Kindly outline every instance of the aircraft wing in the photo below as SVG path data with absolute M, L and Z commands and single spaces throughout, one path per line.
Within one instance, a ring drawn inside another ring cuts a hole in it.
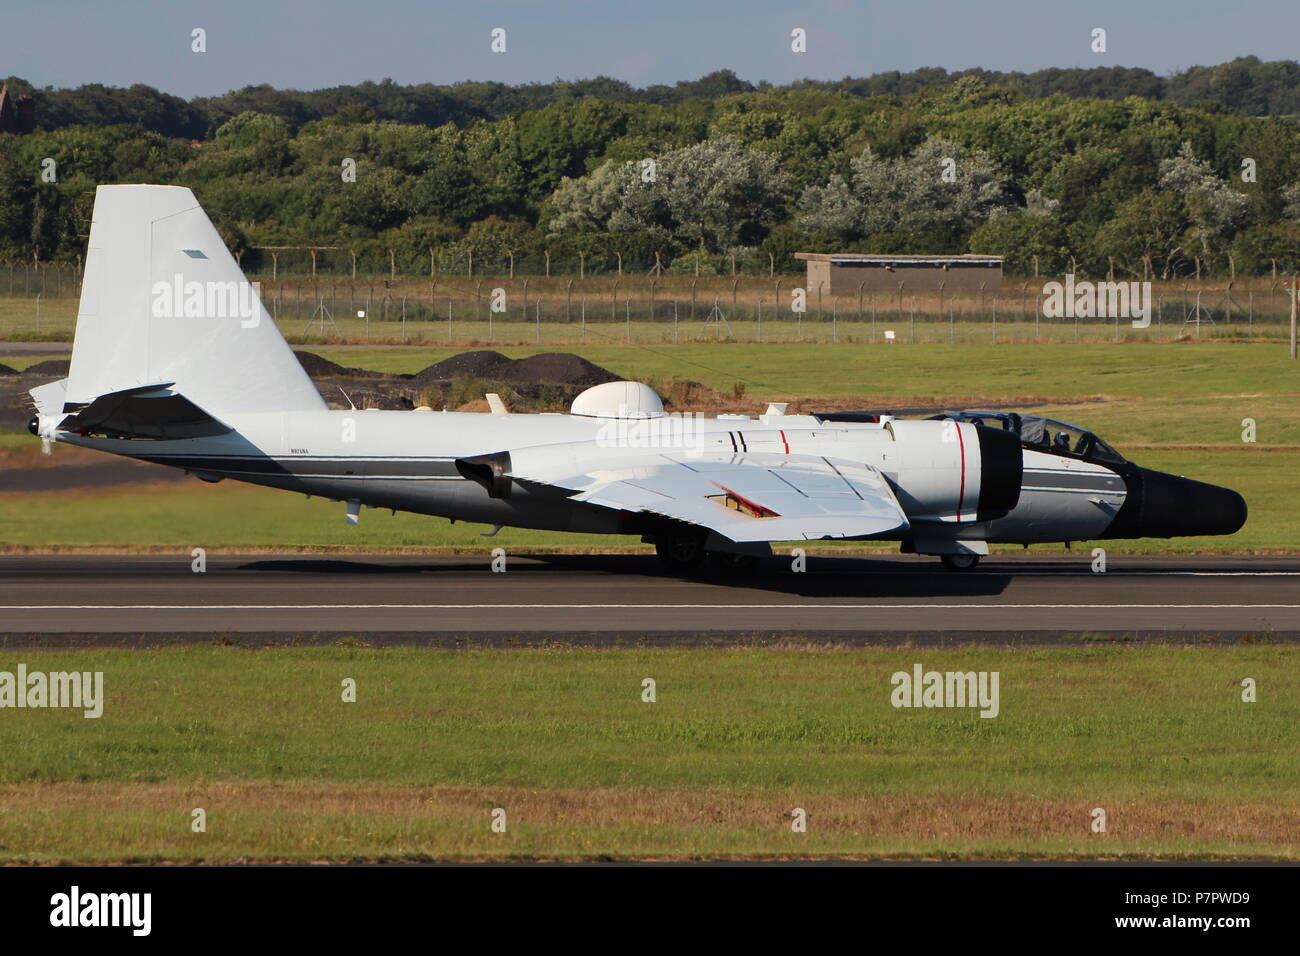
M 622 511 L 645 512 L 709 529 L 737 543 L 862 537 L 888 534 L 908 528 L 908 521 L 885 478 L 873 467 L 810 455 L 767 453 L 748 453 L 715 457 L 655 454 L 582 473 L 557 474 L 542 466 L 510 471 L 510 478 L 572 491 L 571 499 Z

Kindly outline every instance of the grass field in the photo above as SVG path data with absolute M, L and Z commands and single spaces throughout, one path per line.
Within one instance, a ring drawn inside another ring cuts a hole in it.
M 1080 346 L 1043 344 L 1038 346 L 936 345 L 928 348 L 720 343 L 658 348 L 614 344 L 591 345 L 578 351 L 584 357 L 625 377 L 648 381 L 695 380 L 730 395 L 739 383 L 758 411 L 763 401 L 803 396 L 834 397 L 865 402 L 875 409 L 922 403 L 946 404 L 956 401 L 1052 401 L 1072 404 L 1090 399 L 1121 403 L 1117 410 L 1132 412 L 1125 427 L 1144 428 L 1170 421 L 1134 403 L 1158 400 L 1186 402 L 1191 418 L 1169 422 L 1180 429 L 1187 421 L 1198 420 L 1210 428 L 1208 441 L 1238 440 L 1240 428 L 1214 430 L 1219 421 L 1233 417 L 1227 412 L 1216 416 L 1215 409 L 1224 399 L 1286 399 L 1277 410 L 1300 418 L 1295 409 L 1300 392 L 1300 367 L 1288 360 L 1285 346 L 1273 344 L 1186 343 L 1178 345 L 1121 344 Z M 311 350 L 341 364 L 397 373 L 413 373 L 460 351 L 460 347 L 317 347 Z M 0 354 L 0 361 L 19 369 L 58 355 Z M 532 355 L 537 349 L 523 346 L 500 349 L 512 358 Z M 1115 441 L 1132 440 L 1139 434 L 1120 431 Z M 1290 440 L 1300 442 L 1300 430 Z
M 1080 348 L 1061 344 L 1007 349 L 992 345 L 941 345 L 913 351 L 900 345 L 883 347 L 817 345 L 693 344 L 666 350 L 614 344 L 590 345 L 579 353 L 589 360 L 631 378 L 662 380 L 687 377 L 728 392 L 736 382 L 744 383 L 753 401 L 804 395 L 865 398 L 894 403 L 976 396 L 993 400 L 1050 396 L 1067 402 L 1098 395 L 1117 400 L 1183 397 L 1191 400 L 1227 394 L 1300 396 L 1300 369 L 1288 360 L 1285 347 L 1259 344 L 1097 345 Z M 394 372 L 414 372 L 461 350 L 442 348 L 360 347 L 318 348 L 319 353 L 343 364 Z M 513 358 L 535 353 L 529 346 L 502 350 Z
M 3 669 L 103 671 L 106 703 L 97 721 L 66 710 L 10 711 L 0 729 L 0 860 L 742 857 L 798 856 L 1300 858 L 1300 759 L 1294 729 L 1300 717 L 1300 650 L 1278 646 L 1190 647 L 1083 646 L 1047 649 L 851 650 L 826 649 L 435 651 L 352 647 L 249 650 L 227 647 L 118 651 L 4 653 Z M 971 709 L 894 709 L 889 675 L 918 663 L 935 670 L 999 671 L 1000 714 L 987 720 Z M 792 833 L 789 814 L 797 806 L 808 811 L 807 833 Z M 1240 702 L 1242 678 L 1257 680 L 1259 703 Z M 1107 811 L 1107 833 L 1090 832 L 1091 811 Z M 490 813 L 505 808 L 508 832 L 491 832 Z M 207 833 L 191 832 L 193 808 L 207 811 Z M 640 700 L 645 677 L 657 682 L 657 703 Z M 356 703 L 341 702 L 343 679 L 356 680 Z

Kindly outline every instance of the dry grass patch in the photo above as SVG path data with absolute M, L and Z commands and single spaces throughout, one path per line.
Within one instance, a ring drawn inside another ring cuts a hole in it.
M 953 794 L 859 796 L 802 791 L 717 793 L 642 789 L 544 790 L 516 787 L 408 787 L 224 782 L 183 784 L 160 783 L 12 784 L 0 786 L 0 859 L 9 862 L 140 860 L 341 859 L 589 858 L 774 857 L 1178 858 L 1183 857 L 1300 859 L 1300 806 L 1274 803 L 1107 800 L 1105 794 L 1082 795 L 1076 800 Z M 1107 833 L 1091 833 L 1091 811 L 1098 804 L 1108 811 Z M 191 810 L 197 806 L 207 812 L 208 832 L 197 834 L 190 830 Z M 509 827 L 505 834 L 490 832 L 491 811 L 504 807 Z M 791 832 L 791 811 L 797 806 L 807 810 L 807 833 Z M 92 851 L 77 840 L 90 829 L 101 837 Z

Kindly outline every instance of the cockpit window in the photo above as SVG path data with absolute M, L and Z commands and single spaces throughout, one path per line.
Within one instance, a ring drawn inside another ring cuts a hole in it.
M 1110 446 L 1086 429 L 1064 422 L 1032 416 L 1022 416 L 1021 435 L 1023 444 L 1055 453 L 1121 464 L 1125 459 Z
M 1022 441 L 1027 444 L 1036 445 L 1045 444 L 1045 420 L 1037 417 L 1028 417 L 1023 419 L 1020 434 Z
M 1092 448 L 1090 452 L 1090 458 L 1097 460 L 1117 464 L 1125 463 L 1126 459 L 1105 442 L 1094 436 Z
M 1052 451 L 1065 454 L 1084 455 L 1087 451 L 1092 437 L 1090 433 L 1076 426 L 1052 420 L 1044 420 L 1044 443 Z
M 987 427 L 1001 428 L 1017 432 L 1023 445 L 1053 453 L 1118 464 L 1126 462 L 1124 458 L 1110 446 L 1086 429 L 1068 423 L 1036 416 L 1005 412 L 965 411 L 934 416 L 938 418 L 950 418 Z

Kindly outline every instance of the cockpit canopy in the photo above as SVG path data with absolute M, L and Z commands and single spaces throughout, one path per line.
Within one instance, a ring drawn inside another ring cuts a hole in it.
M 1011 412 L 962 411 L 931 416 L 938 420 L 948 419 L 1011 431 L 1020 436 L 1022 447 L 1111 464 L 1122 464 L 1126 460 L 1110 446 L 1091 432 L 1076 425 L 1042 417 Z

